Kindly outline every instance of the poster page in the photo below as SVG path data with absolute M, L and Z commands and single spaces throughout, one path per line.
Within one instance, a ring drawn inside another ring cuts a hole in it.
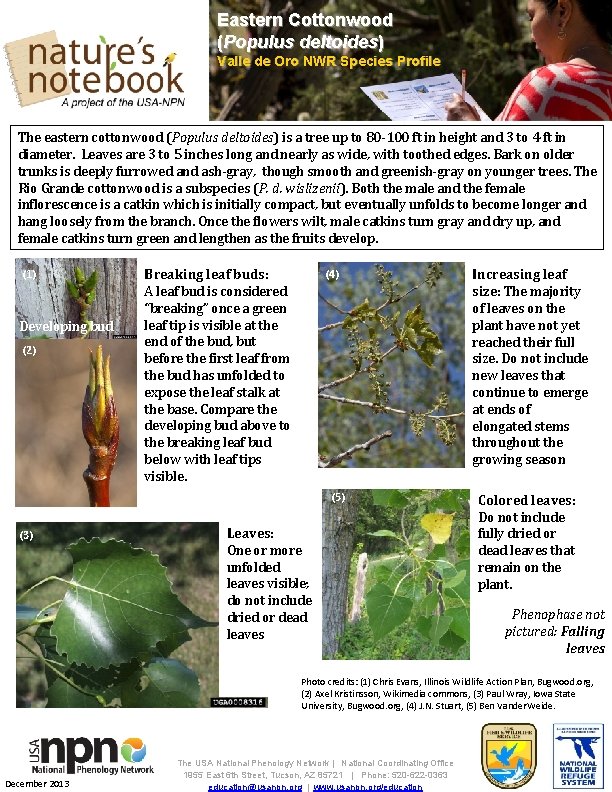
M 464 3 L 456 20 L 439 17 L 438 3 L 267 7 L 264 3 L 186 7 L 107 3 L 103 13 L 68 2 L 54 7 L 35 1 L 3 9 L 3 245 L 4 473 L 0 480 L 5 552 L 4 598 L 16 592 L 16 661 L 9 660 L 12 610 L 3 608 L 4 788 L 27 788 L 327 792 L 370 790 L 604 789 L 610 688 L 607 644 L 609 443 L 610 121 L 601 118 L 469 123 L 388 119 L 360 87 L 433 81 L 468 68 L 468 90 L 492 119 L 537 60 L 526 17 L 510 2 L 476 20 Z M 588 112 L 605 113 L 604 98 Z

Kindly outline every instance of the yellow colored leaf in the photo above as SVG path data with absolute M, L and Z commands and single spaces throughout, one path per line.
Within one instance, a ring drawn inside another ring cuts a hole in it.
M 447 514 L 435 513 L 425 514 L 421 519 L 421 525 L 431 536 L 435 544 L 443 544 L 449 539 L 451 532 L 452 525 L 455 513 Z

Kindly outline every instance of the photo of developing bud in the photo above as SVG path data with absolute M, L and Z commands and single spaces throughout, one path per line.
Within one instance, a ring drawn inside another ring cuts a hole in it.
M 61 343 L 33 339 L 15 341 L 16 404 L 15 493 L 16 506 L 136 506 L 136 340 L 117 340 Z
M 26 708 L 146 708 L 209 707 L 211 697 L 218 697 L 219 661 L 218 641 L 219 533 L 217 522 L 171 523 L 16 523 L 16 706 Z
M 448 262 L 395 262 L 391 263 L 331 262 L 319 264 L 318 284 L 319 360 L 318 372 L 319 468 L 342 467 L 464 467 L 464 264 Z
M 461 489 L 393 490 L 322 490 L 322 659 L 367 660 L 466 660 L 470 658 L 470 491 Z
M 16 306 L 15 313 L 15 332 L 18 339 L 97 339 L 136 338 L 136 314 L 137 295 L 136 282 L 136 259 L 37 259 L 23 258 L 16 260 L 15 279 Z

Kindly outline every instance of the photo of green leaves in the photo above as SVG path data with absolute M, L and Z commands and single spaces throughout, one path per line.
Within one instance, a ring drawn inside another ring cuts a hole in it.
M 17 525 L 17 706 L 57 708 L 191 707 L 208 706 L 210 697 L 218 695 L 218 523 L 133 523 L 129 524 L 21 523 Z
M 469 659 L 470 575 L 469 490 L 323 490 L 322 503 L 322 620 L 322 655 L 324 659 L 365 659 L 440 660 Z

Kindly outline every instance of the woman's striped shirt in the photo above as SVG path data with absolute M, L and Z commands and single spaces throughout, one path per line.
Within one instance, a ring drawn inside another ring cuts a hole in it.
M 535 69 L 526 76 L 516 88 L 497 120 L 502 121 L 558 120 L 585 121 L 612 120 L 612 72 L 603 71 L 590 66 L 568 63 L 557 63 Z

